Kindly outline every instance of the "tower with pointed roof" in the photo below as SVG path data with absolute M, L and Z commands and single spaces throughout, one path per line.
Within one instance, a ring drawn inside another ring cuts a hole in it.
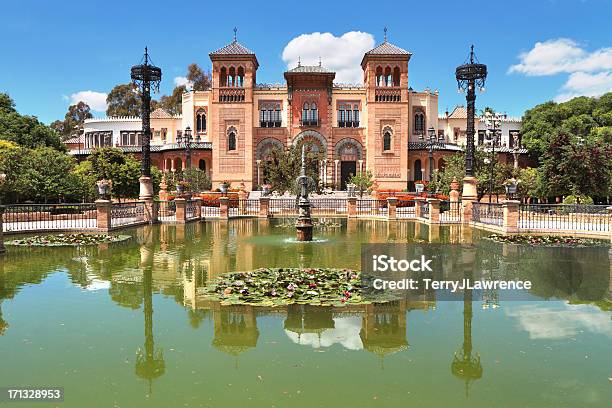
M 388 188 L 404 189 L 408 178 L 408 154 L 407 149 L 409 137 L 409 105 L 408 64 L 412 54 L 388 41 L 386 27 L 384 41 L 373 49 L 365 53 L 361 63 L 366 91 L 368 137 L 366 143 L 366 158 L 367 166 L 371 171 L 379 184 L 383 184 Z
M 249 182 L 253 179 L 254 166 L 253 161 L 253 129 L 255 125 L 253 117 L 253 90 L 256 84 L 256 73 L 259 65 L 255 53 L 237 41 L 237 29 L 234 29 L 234 36 L 232 42 L 221 48 L 209 54 L 212 64 L 212 92 L 210 96 L 208 112 L 212 126 L 209 133 L 210 139 L 214 146 L 212 158 L 213 166 L 212 177 L 215 185 L 226 180 L 245 180 Z

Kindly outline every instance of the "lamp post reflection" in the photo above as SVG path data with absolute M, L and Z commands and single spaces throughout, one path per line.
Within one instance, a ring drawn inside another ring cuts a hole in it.
M 144 300 L 144 307 L 145 337 L 144 350 L 139 348 L 137 352 L 135 372 L 138 377 L 148 380 L 149 390 L 150 395 L 152 392 L 152 381 L 165 373 L 165 363 L 162 349 L 155 350 L 153 327 L 153 304 L 152 300 L 153 280 L 152 274 L 153 254 L 153 250 L 144 245 L 140 247 L 141 261 L 141 268 L 143 272 L 143 277 L 142 281 Z

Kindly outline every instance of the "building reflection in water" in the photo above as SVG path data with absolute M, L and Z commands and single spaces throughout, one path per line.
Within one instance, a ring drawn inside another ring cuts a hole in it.
M 238 366 L 238 356 L 252 348 L 256 348 L 259 335 L 256 318 L 256 314 L 252 307 L 244 305 L 222 306 L 216 304 L 213 311 L 214 331 L 214 338 L 212 344 L 218 350 L 236 357 L 236 369 Z

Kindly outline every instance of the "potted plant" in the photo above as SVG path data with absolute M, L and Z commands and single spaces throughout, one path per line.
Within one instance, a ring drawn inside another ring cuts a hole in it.
M 271 187 L 271 185 L 266 183 L 262 185 L 262 192 L 263 196 L 267 196 L 270 195 Z
M 349 183 L 346 185 L 348 196 L 349 197 L 354 197 L 355 193 L 355 191 L 356 185 L 353 183 Z
M 517 187 L 520 182 L 520 180 L 513 178 L 504 181 L 504 186 L 506 190 L 506 195 L 508 199 L 510 199 L 514 197 L 517 192 Z
M 188 191 L 189 187 L 189 182 L 184 180 L 180 180 L 176 185 L 176 188 L 178 195 L 182 195 Z
M 221 192 L 223 195 L 227 195 L 228 190 L 230 185 L 230 183 L 226 181 L 224 181 L 220 184 L 219 188 Z
M 112 180 L 102 179 L 96 182 L 97 187 L 100 198 L 105 200 L 109 198 L 112 187 Z

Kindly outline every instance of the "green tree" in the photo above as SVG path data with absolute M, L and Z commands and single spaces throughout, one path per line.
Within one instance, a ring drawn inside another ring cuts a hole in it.
M 34 201 L 46 203 L 51 202 L 70 202 L 78 199 L 80 190 L 80 181 L 73 172 L 76 162 L 74 158 L 51 148 L 45 147 L 29 150 L 26 161 L 26 177 L 28 181 L 27 187 L 30 192 L 30 196 Z
M 29 148 L 44 147 L 51 147 L 60 151 L 65 151 L 66 149 L 60 138 L 59 134 L 54 130 L 40 122 L 36 117 L 19 114 L 14 108 L 15 105 L 12 99 L 6 94 L 0 94 L 0 139 L 11 141 L 21 146 Z
M 187 88 L 183 85 L 174 88 L 173 93 L 169 96 L 165 95 L 161 97 L 159 103 L 160 107 L 170 114 L 173 115 L 180 115 L 182 112 L 182 96 L 186 89 Z
M 62 137 L 65 140 L 71 137 L 81 135 L 83 132 L 84 120 L 94 117 L 92 116 L 90 107 L 84 102 L 81 101 L 76 104 L 70 106 L 65 116 L 63 121 L 55 121 L 49 126 L 56 130 Z
M 135 85 L 129 83 L 127 84 L 121 84 L 114 87 L 108 95 L 106 100 L 107 102 L 107 108 L 106 112 L 107 116 L 141 116 L 141 97 Z
M 96 180 L 107 179 L 112 181 L 112 196 L 119 198 L 134 198 L 138 197 L 139 191 L 140 163 L 131 156 L 126 154 L 118 148 L 105 147 L 93 151 L 88 160 L 92 163 L 92 171 Z
M 202 70 L 196 63 L 193 63 L 188 66 L 187 71 L 187 77 L 188 81 L 192 84 L 192 89 L 196 91 L 202 91 L 210 89 L 211 85 L 211 77 L 210 73 Z
M 301 155 L 302 145 L 298 144 L 285 149 L 273 149 L 270 154 L 270 158 L 263 163 L 263 171 L 265 182 L 270 184 L 273 191 L 283 192 L 288 191 L 296 194 L 299 189 L 296 180 L 301 171 Z M 310 177 L 313 181 L 312 189 L 319 189 L 319 181 L 318 162 L 323 156 L 319 153 L 310 152 L 306 154 L 306 175 Z
M 196 168 L 192 168 L 186 169 L 182 172 L 182 178 L 189 183 L 191 191 L 195 193 L 198 193 L 209 190 L 211 189 L 212 185 L 211 181 L 206 172 Z
M 348 182 L 354 184 L 358 192 L 360 197 L 363 197 L 363 193 L 369 190 L 373 184 L 374 181 L 372 172 L 369 170 L 365 171 L 355 175 L 351 175 Z

